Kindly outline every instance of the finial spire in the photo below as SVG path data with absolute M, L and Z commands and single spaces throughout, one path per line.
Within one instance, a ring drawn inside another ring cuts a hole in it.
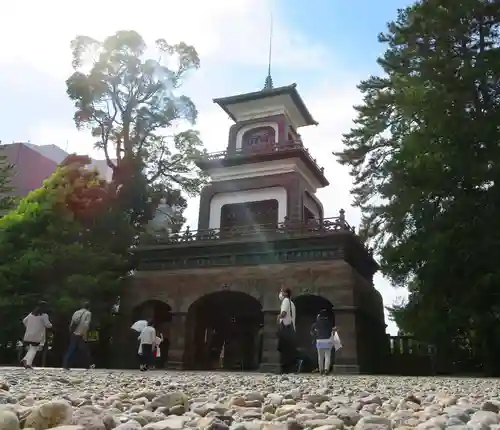
M 270 21 L 270 28 L 269 47 L 268 68 L 268 72 L 267 76 L 265 80 L 265 84 L 263 90 L 268 90 L 273 88 L 273 82 L 271 74 L 272 49 L 273 26 L 273 17 L 271 12 Z

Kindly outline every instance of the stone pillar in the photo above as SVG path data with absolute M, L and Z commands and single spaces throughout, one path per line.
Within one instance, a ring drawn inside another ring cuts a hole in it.
M 167 366 L 168 368 L 181 369 L 183 366 L 185 348 L 186 324 L 187 313 L 172 313 L 172 318 L 170 330 L 170 347 Z
M 263 343 L 263 352 L 259 370 L 262 372 L 276 372 L 280 370 L 279 360 L 277 331 L 278 328 L 277 323 L 277 317 L 280 311 L 264 311 Z
M 290 182 L 286 185 L 288 205 L 287 210 L 287 214 L 289 221 L 293 224 L 299 223 L 303 221 L 303 201 L 302 190 L 300 186 L 300 182 L 298 177 L 296 177 L 292 174 Z
M 335 356 L 334 373 L 359 373 L 358 353 L 357 342 L 358 342 L 357 335 L 355 313 L 351 310 L 340 310 L 335 315 L 335 324 L 338 329 L 338 333 L 342 343 L 342 348 L 336 352 Z

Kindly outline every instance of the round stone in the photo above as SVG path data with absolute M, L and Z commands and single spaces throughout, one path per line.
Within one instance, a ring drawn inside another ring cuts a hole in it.
M 8 379 L 8 389 L 0 388 L 0 429 L 11 430 L 27 429 L 40 430 L 52 429 L 67 430 L 195 430 L 363 430 L 416 429 L 421 430 L 460 429 L 500 430 L 500 381 L 495 380 L 351 375 L 276 375 L 253 373 L 194 372 L 154 371 L 143 373 L 136 371 L 73 370 L 69 372 L 58 369 L 37 369 L 30 371 L 9 368 L 0 370 L 0 381 Z

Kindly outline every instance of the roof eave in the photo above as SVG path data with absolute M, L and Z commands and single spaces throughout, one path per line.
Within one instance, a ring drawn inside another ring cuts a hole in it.
M 202 158 L 195 161 L 197 167 L 206 172 L 214 168 L 219 168 L 230 167 L 245 164 L 251 164 L 264 161 L 271 161 L 276 155 L 276 153 L 257 153 L 255 154 L 248 154 L 248 156 L 243 156 L 235 158 L 232 157 L 216 159 L 206 159 Z M 298 156 L 309 168 L 322 187 L 326 187 L 330 184 L 323 171 L 318 166 L 305 156 L 303 151 L 299 151 L 298 154 L 294 154 L 290 151 L 282 154 L 287 156 L 286 158 L 294 156 Z
M 213 102 L 221 107 L 234 122 L 237 122 L 236 117 L 232 114 L 228 108 L 228 106 L 236 104 L 272 96 L 277 96 L 288 93 L 297 107 L 304 120 L 304 126 L 314 125 L 318 125 L 318 121 L 315 121 L 297 90 L 297 84 L 294 83 L 290 85 L 276 88 L 257 91 L 255 92 L 236 95 L 223 98 L 217 98 L 213 99 Z

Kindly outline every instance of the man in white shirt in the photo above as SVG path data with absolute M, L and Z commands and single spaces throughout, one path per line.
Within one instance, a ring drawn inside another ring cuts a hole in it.
M 285 373 L 296 372 L 296 362 L 295 329 L 295 323 L 296 315 L 295 306 L 291 298 L 291 290 L 288 288 L 282 288 L 279 294 L 279 298 L 281 302 L 280 312 L 278 316 L 279 329 L 278 350 L 280 354 L 281 373 Z
M 91 320 L 91 313 L 89 309 L 90 306 L 88 302 L 85 302 L 82 307 L 73 314 L 70 324 L 70 332 L 71 334 L 69 346 L 63 361 L 63 367 L 68 370 L 70 368 L 69 364 L 75 353 L 81 354 L 84 360 L 84 365 L 87 369 L 92 367 L 90 353 L 86 340 Z

